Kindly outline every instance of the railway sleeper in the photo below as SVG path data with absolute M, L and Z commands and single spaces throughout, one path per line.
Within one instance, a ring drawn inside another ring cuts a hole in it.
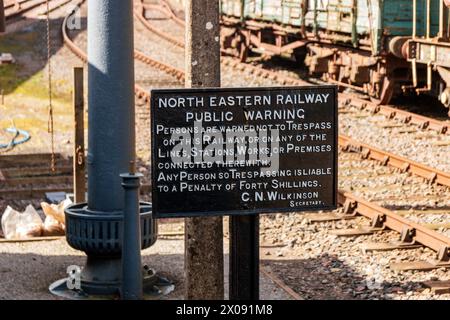
M 355 228 L 341 229 L 334 230 L 330 231 L 330 233 L 337 236 L 346 237 L 353 236 L 370 235 L 377 232 L 383 232 L 386 228 L 384 224 L 386 217 L 382 213 L 377 213 L 372 217 L 370 226 L 364 226 L 360 225 Z M 354 211 L 357 213 L 357 206 Z
M 393 263 L 389 266 L 394 270 L 401 271 L 420 270 L 423 271 L 427 271 L 442 268 L 450 268 L 450 262 L 449 247 L 442 245 L 437 252 L 437 258 L 430 260 L 422 260 L 412 261 L 397 263 Z
M 394 263 L 390 264 L 390 268 L 397 271 L 420 270 L 424 271 L 442 268 L 450 268 L 450 260 L 449 247 L 442 245 L 437 252 L 437 258 L 432 260 L 423 260 Z M 362 248 L 363 252 L 372 251 L 384 251 L 400 249 L 414 249 L 422 247 L 423 245 L 415 240 L 416 229 L 405 226 L 402 230 L 399 241 L 397 241 L 382 243 L 365 243 Z M 369 227 L 365 226 L 358 226 L 355 228 L 332 230 L 330 233 L 337 236 L 346 237 L 369 235 L 387 230 L 384 224 L 386 217 L 382 214 L 376 214 L 371 220 L 371 224 Z
M 346 199 L 344 205 L 336 212 L 326 214 L 322 213 L 315 214 L 311 214 L 306 217 L 309 223 L 327 222 L 332 221 L 347 220 L 356 218 L 357 214 L 356 209 L 357 204 L 354 200 Z
M 399 240 L 390 242 L 370 242 L 362 244 L 362 249 L 364 253 L 368 251 L 387 251 L 399 249 L 414 249 L 422 247 L 422 245 L 417 243 L 415 239 L 416 229 L 405 226 L 402 230 Z

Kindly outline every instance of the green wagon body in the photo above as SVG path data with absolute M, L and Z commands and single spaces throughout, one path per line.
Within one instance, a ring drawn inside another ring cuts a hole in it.
M 222 14 L 239 18 L 245 20 L 255 20 L 300 28 L 304 24 L 307 29 L 315 31 L 319 30 L 336 35 L 337 39 L 342 36 L 352 39 L 353 44 L 357 47 L 356 38 L 366 38 L 370 40 L 373 55 L 379 55 L 385 47 L 387 40 L 395 36 L 411 36 L 413 27 L 413 0 L 407 0 L 281 0 L 221 0 L 221 6 Z M 417 0 L 417 26 L 416 31 L 418 36 L 424 36 L 426 27 L 426 0 Z M 436 35 L 438 31 L 439 15 L 439 1 L 431 0 L 431 34 Z M 302 5 L 303 1 L 306 9 L 303 14 Z

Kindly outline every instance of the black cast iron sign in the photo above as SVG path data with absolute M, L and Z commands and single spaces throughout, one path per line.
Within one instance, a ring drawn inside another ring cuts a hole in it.
M 335 86 L 315 86 L 310 87 L 155 90 L 151 91 L 152 147 L 152 198 L 154 215 L 159 218 L 168 217 L 226 215 L 335 209 L 337 205 L 337 92 Z

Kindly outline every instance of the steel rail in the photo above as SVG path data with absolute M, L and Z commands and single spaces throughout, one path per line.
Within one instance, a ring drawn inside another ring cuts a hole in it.
M 400 233 L 404 232 L 406 227 L 412 232 L 414 241 L 432 249 L 437 252 L 442 252 L 443 249 L 449 255 L 450 242 L 450 238 L 447 237 L 435 231 L 417 223 L 409 220 L 385 208 L 347 192 L 339 191 L 338 196 L 338 201 L 342 206 L 347 202 L 351 202 L 354 208 L 353 211 L 372 220 L 375 218 L 380 218 L 383 222 L 383 226 Z
M 282 289 L 283 290 L 290 296 L 295 300 L 306 300 L 303 298 L 295 291 L 290 287 L 281 279 L 271 271 L 267 270 L 261 263 L 260 266 L 260 270 L 262 274 L 263 274 Z
M 30 0 L 26 0 L 28 1 L 16 2 L 19 6 L 17 9 L 12 12 L 8 13 L 5 14 L 5 20 L 7 21 L 17 17 L 21 15 L 26 12 L 38 7 L 46 3 L 46 0 L 40 0 L 36 1 Z M 21 7 L 22 4 L 29 4 L 27 3 L 31 3 L 31 4 L 27 6 Z M 18 5 L 14 4 L 12 8 L 14 8 Z
M 12 8 L 16 8 L 20 6 L 23 2 L 24 3 L 31 1 L 32 0 L 24 0 L 18 1 L 20 0 L 15 0 L 4 4 L 4 9 L 7 10 Z
M 185 27 L 185 23 L 184 19 L 180 19 L 174 12 L 170 4 L 165 0 L 160 0 L 162 4 L 162 6 L 166 7 L 166 11 L 170 16 L 171 19 L 175 21 L 174 22 L 183 27 Z
M 384 165 L 390 166 L 394 168 L 399 169 L 403 172 L 409 172 L 426 180 L 431 183 L 436 183 L 450 188 L 450 174 L 397 155 L 382 150 L 355 140 L 349 137 L 343 135 L 339 135 L 339 145 L 343 151 L 352 151 L 360 153 L 363 158 L 378 161 Z
M 142 2 L 141 2 L 137 9 L 134 9 L 134 14 L 143 25 L 149 30 L 162 38 L 175 45 L 181 48 L 184 48 L 185 46 L 184 42 L 181 41 L 156 27 L 149 22 L 145 17 L 145 6 L 153 8 L 155 8 L 166 14 L 171 18 L 171 15 L 159 5 L 143 5 Z
M 372 113 L 378 113 L 383 115 L 390 119 L 395 119 L 400 121 L 400 122 L 413 124 L 422 129 L 429 129 L 437 132 L 441 134 L 445 134 L 449 133 L 450 123 L 417 114 L 403 110 L 387 105 L 377 105 L 369 101 L 358 98 L 348 94 L 341 94 L 338 101 L 344 105 L 351 105 L 362 110 L 366 110 Z

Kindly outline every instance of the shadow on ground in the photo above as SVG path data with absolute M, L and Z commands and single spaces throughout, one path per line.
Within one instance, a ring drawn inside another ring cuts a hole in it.
M 369 289 L 363 285 L 367 279 L 362 276 L 333 256 L 326 254 L 316 258 L 300 260 L 262 260 L 264 268 L 269 269 L 305 299 L 322 300 L 387 299 L 382 293 L 385 288 L 392 288 L 397 291 L 407 291 L 410 287 L 422 288 L 421 284 L 412 282 L 400 283 L 381 283 L 382 289 Z M 57 256 L 53 255 L 26 253 L 1 253 L 0 280 L 4 289 L 0 291 L 0 299 L 59 299 L 49 294 L 48 287 L 53 281 L 66 277 L 66 268 L 70 265 L 84 266 L 86 256 L 66 255 Z M 147 264 L 161 274 L 174 282 L 176 289 L 166 298 L 171 299 L 182 299 L 184 287 L 183 270 L 183 254 L 165 254 L 151 253 L 143 256 L 143 264 Z M 324 267 L 322 266 L 331 261 L 330 265 Z M 267 292 L 261 294 L 267 296 Z
M 0 282 L 2 285 L 2 290 L 0 290 L 0 299 L 15 300 L 32 299 L 61 299 L 49 293 L 48 286 L 55 281 L 67 277 L 66 271 L 68 266 L 73 265 L 83 266 L 86 260 L 85 256 L 67 255 L 56 256 L 26 253 L 22 254 L 18 253 L 0 253 L 1 257 L 0 272 Z M 183 259 L 182 255 L 174 254 L 161 255 L 157 254 L 143 256 L 143 264 L 146 264 L 157 271 L 161 275 L 171 280 L 175 285 L 175 291 L 168 296 L 169 299 L 179 299 L 183 292 L 183 280 L 179 278 L 183 271 L 183 266 L 178 262 Z M 0 244 L 0 248 L 5 244 Z
M 262 265 L 270 270 L 279 277 L 290 287 L 305 299 L 318 300 L 345 300 L 392 299 L 385 294 L 400 292 L 406 292 L 412 288 L 419 289 L 423 287 L 421 283 L 417 282 L 405 282 L 401 283 L 397 282 L 392 283 L 388 282 L 377 283 L 364 275 L 357 272 L 350 266 L 344 263 L 336 256 L 328 254 L 324 254 L 317 257 L 306 259 L 284 260 L 271 260 L 266 259 L 262 260 Z

